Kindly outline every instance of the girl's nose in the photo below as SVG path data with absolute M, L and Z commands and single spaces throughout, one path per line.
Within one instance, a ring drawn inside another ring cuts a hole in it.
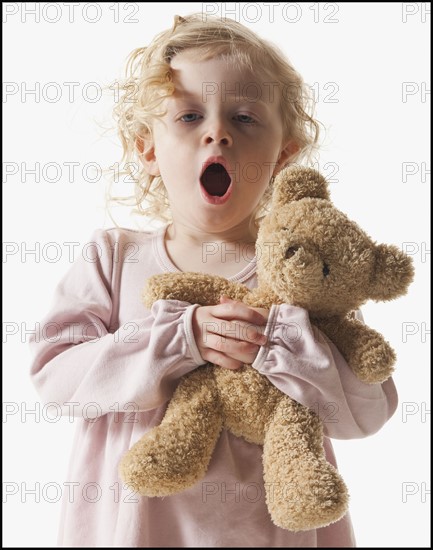
M 207 144 L 215 143 L 220 144 L 227 146 L 232 145 L 233 141 L 231 136 L 229 132 L 223 124 L 219 122 L 215 122 L 210 124 L 204 135 L 204 142 Z

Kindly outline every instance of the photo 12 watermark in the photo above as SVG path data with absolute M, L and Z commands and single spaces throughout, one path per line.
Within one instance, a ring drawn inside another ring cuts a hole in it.
M 244 24 L 266 23 L 278 23 L 293 24 L 301 22 L 309 22 L 329 24 L 336 24 L 340 23 L 340 3 L 273 3 L 233 2 L 231 3 L 201 3 L 201 10 L 204 22 L 206 22 L 209 16 L 218 17 L 222 19 L 229 18 Z
M 405 344 L 409 342 L 414 343 L 425 343 L 429 340 L 431 330 L 427 327 L 427 323 L 423 321 L 404 321 L 401 326 L 401 330 L 402 342 Z
M 58 23 L 67 23 L 71 24 L 83 22 L 92 25 L 99 23 L 103 24 L 114 23 L 121 23 L 130 24 L 139 23 L 140 3 L 119 2 L 113 3 L 97 2 L 99 3 L 77 2 L 48 3 L 46 2 L 7 2 L 2 3 L 3 13 L 3 24 L 16 21 L 24 24 L 41 23 L 52 25 Z
M 419 422 L 423 424 L 427 423 L 427 419 L 430 420 L 431 409 L 428 407 L 426 402 L 416 402 L 413 401 L 409 402 L 401 402 L 401 419 L 404 424 L 408 423 Z
M 123 242 L 115 241 L 108 243 L 103 247 L 99 242 L 91 241 L 83 244 L 74 241 L 70 242 L 65 241 L 61 242 L 49 241 L 50 242 L 28 241 L 15 242 L 13 241 L 7 241 L 3 243 L 3 264 L 12 262 L 29 263 L 33 263 L 37 264 L 42 263 L 54 264 L 63 261 L 73 264 L 77 259 L 81 259 L 87 263 L 92 264 L 100 263 L 103 260 L 112 263 L 139 263 L 141 247 L 137 242 Z
M 401 2 L 401 21 L 404 23 L 412 22 L 417 23 L 425 23 L 430 20 L 431 10 L 431 3 L 415 3 Z
M 41 482 L 17 481 L 8 480 L 3 482 L 2 486 L 3 490 L 3 504 L 16 502 L 25 503 L 43 503 L 54 504 L 59 502 L 63 499 L 70 503 L 84 502 L 91 504 L 97 504 L 104 500 L 116 503 L 137 504 L 140 502 L 140 498 L 136 491 L 126 485 L 115 482 L 110 485 L 105 486 L 100 483 L 92 481 L 85 483 L 74 481 L 66 481 L 61 483 L 54 481 Z
M 425 481 L 418 482 L 414 481 L 406 481 L 401 483 L 401 493 L 402 503 L 427 503 L 427 497 L 430 497 L 431 490 L 430 489 Z
M 421 181 L 423 183 L 430 179 L 431 172 L 429 167 L 427 169 L 427 164 L 424 160 L 423 162 L 406 161 L 401 163 L 402 169 L 402 183 Z
M 401 97 L 403 103 L 414 103 L 416 102 L 427 103 L 427 100 L 430 96 L 430 89 L 425 81 L 421 82 L 406 81 L 401 83 Z
M 83 403 L 75 402 L 63 402 L 61 403 L 52 401 L 44 404 L 37 402 L 33 403 L 8 401 L 3 403 L 2 407 L 3 417 L 3 424 L 7 423 L 18 422 L 22 424 L 27 423 L 41 423 L 56 424 L 63 418 L 68 420 L 68 423 L 73 423 L 78 419 L 82 419 L 89 423 L 96 423 L 105 414 L 111 414 L 111 420 L 115 423 L 121 423 L 134 424 L 138 422 L 137 415 L 140 411 L 139 405 L 134 402 L 122 403 L 116 402 L 109 405 L 105 404 L 103 405 L 95 401 Z

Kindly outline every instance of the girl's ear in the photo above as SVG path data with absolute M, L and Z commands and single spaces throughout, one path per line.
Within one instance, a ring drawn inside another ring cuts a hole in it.
M 300 150 L 300 146 L 291 138 L 282 149 L 279 156 L 275 167 L 273 172 L 273 176 L 275 176 L 285 167 L 287 163 L 290 159 L 294 155 Z
M 155 154 L 155 150 L 153 140 L 148 138 L 147 139 L 137 136 L 135 143 L 137 150 L 139 154 L 139 158 L 141 162 L 145 168 L 148 174 L 154 176 L 160 176 L 160 173 L 157 159 Z

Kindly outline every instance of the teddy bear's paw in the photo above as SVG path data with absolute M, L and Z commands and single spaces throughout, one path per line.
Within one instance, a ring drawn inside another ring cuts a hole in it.
M 394 364 L 396 360 L 396 356 L 394 351 L 384 340 L 380 339 L 377 341 L 372 341 L 368 342 L 357 350 L 353 352 L 350 362 L 350 366 L 355 374 L 361 381 L 372 384 L 375 383 L 382 383 L 390 377 L 394 370 Z
M 211 305 L 220 303 L 220 295 L 225 294 L 233 299 L 242 300 L 244 296 L 250 292 L 248 288 L 241 284 L 229 281 L 223 277 L 204 273 L 192 272 L 184 272 L 182 273 L 169 273 L 157 274 L 152 276 L 146 280 L 142 293 L 142 299 L 145 306 L 150 309 L 155 301 L 162 299 L 178 300 L 201 305 Z
M 325 458 L 311 457 L 299 457 L 299 461 L 292 461 L 283 482 L 274 484 L 267 482 L 265 486 L 267 491 L 267 505 L 273 521 L 279 527 L 293 531 L 302 531 L 324 527 L 341 519 L 347 511 L 349 498 L 346 486 L 341 477 L 333 466 L 327 462 Z
M 176 274 L 168 273 L 164 273 L 162 274 L 154 275 L 145 281 L 144 287 L 142 293 L 142 298 L 144 305 L 150 309 L 155 301 L 162 299 L 166 299 L 173 298 L 173 282 L 177 283 Z M 181 299 L 177 295 L 175 299 Z M 174 277 L 175 281 L 172 281 Z

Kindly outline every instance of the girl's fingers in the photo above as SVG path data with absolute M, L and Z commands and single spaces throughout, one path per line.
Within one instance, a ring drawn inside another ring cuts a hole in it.
M 251 310 L 256 312 L 264 318 L 265 322 L 264 324 L 265 324 L 269 316 L 269 314 L 270 310 L 265 308 L 258 307 L 246 306 L 247 307 Z M 245 305 L 247 305 L 242 303 L 241 301 L 232 299 L 225 295 L 221 295 L 220 299 L 220 303 L 236 303 Z
M 212 313 L 216 317 L 228 320 L 239 320 L 248 321 L 249 323 L 261 326 L 267 324 L 267 319 L 260 313 L 239 301 L 233 300 L 227 297 L 220 297 L 224 301 L 215 307 L 214 305 Z
M 263 333 L 264 327 L 241 321 L 226 321 L 215 318 L 214 322 L 206 323 L 204 329 L 203 335 L 210 334 L 218 335 L 221 338 L 236 341 L 242 341 L 258 345 L 263 345 L 267 342 L 267 338 Z
M 229 357 L 230 359 L 242 362 L 244 364 L 252 364 L 254 361 L 260 349 L 258 345 L 243 341 L 238 341 L 213 334 L 214 335 L 209 335 L 207 345 L 209 352 L 217 352 Z

